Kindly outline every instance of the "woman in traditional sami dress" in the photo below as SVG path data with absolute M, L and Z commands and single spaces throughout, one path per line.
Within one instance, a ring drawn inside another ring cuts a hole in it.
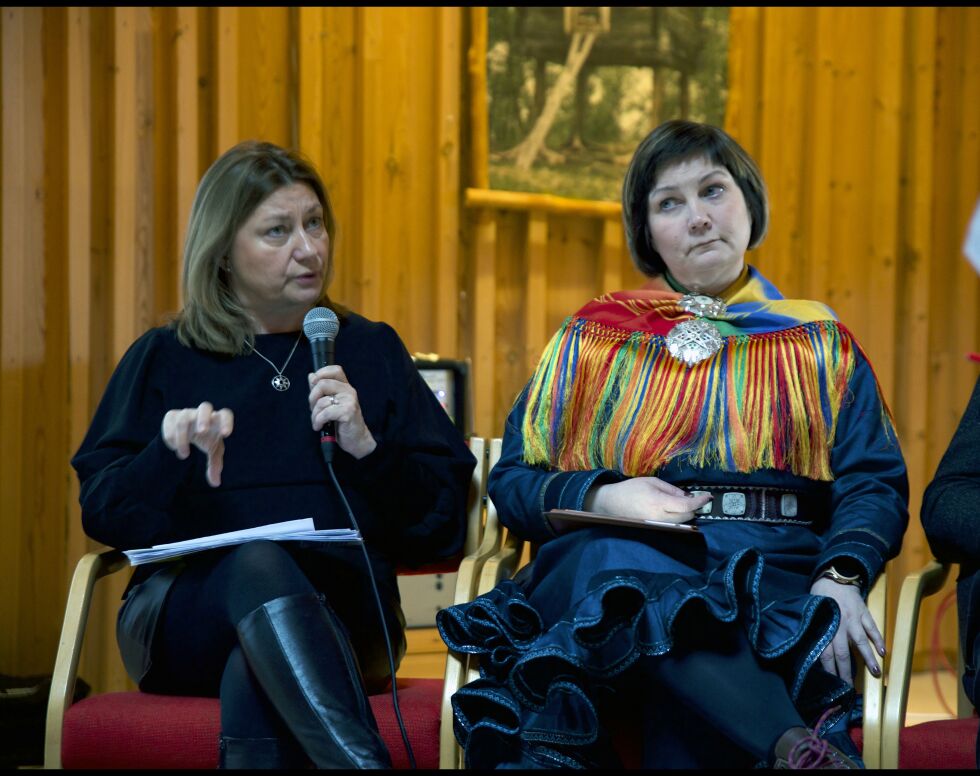
M 490 475 L 489 491 L 504 526 L 537 547 L 533 562 L 485 596 L 439 612 L 438 627 L 449 648 L 479 656 L 480 677 L 453 696 L 456 734 L 470 767 L 604 767 L 618 763 L 610 738 L 625 709 L 643 708 L 643 766 L 861 768 L 860 757 L 844 731 L 857 712 L 851 649 L 877 674 L 885 643 L 864 599 L 887 560 L 897 555 L 908 520 L 907 470 L 876 377 L 858 342 L 829 308 L 818 302 L 787 299 L 744 258 L 764 237 L 769 217 L 765 186 L 755 163 L 731 137 L 717 127 L 674 120 L 655 129 L 637 149 L 624 182 L 623 212 L 631 253 L 649 282 L 639 290 L 604 294 L 570 317 L 553 337 L 507 420 L 501 459 Z M 545 514 L 556 509 L 696 525 L 698 532 L 676 533 L 622 525 L 552 521 Z

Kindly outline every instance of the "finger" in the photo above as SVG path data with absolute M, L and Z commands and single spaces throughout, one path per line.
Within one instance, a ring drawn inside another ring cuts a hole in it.
M 833 648 L 834 659 L 837 669 L 837 675 L 852 684 L 852 672 L 851 665 L 850 650 L 847 638 L 845 634 L 842 639 L 836 636 L 832 644 Z
M 213 405 L 209 402 L 204 401 L 200 404 L 197 409 L 195 429 L 195 434 L 205 434 L 210 430 L 213 411 Z
M 218 421 L 218 432 L 221 438 L 226 438 L 232 433 L 234 426 L 234 416 L 232 410 L 226 408 L 221 410 L 217 413 Z
M 820 662 L 823 668 L 829 673 L 837 675 L 836 664 L 832 645 L 828 645 L 823 651 L 820 656 Z
M 338 394 L 346 384 L 336 380 L 323 378 L 316 380 L 312 385 L 309 397 L 309 405 L 312 409 L 318 401 L 329 396 Z
M 338 405 L 332 404 L 326 401 L 326 399 L 321 399 L 316 405 L 312 414 L 312 425 L 314 430 L 319 431 L 328 421 L 340 421 L 343 413 Z
M 861 656 L 871 673 L 876 677 L 880 675 L 880 668 L 873 651 L 870 643 L 866 638 L 862 637 L 853 641 L 855 648 Z
M 883 656 L 884 648 L 883 640 L 872 617 L 869 612 L 865 612 L 860 621 L 859 635 L 854 640 L 855 645 L 872 674 L 879 676 L 881 671 L 875 650 Z
M 865 612 L 861 621 L 865 631 L 868 635 L 874 646 L 878 654 L 883 658 L 886 653 L 886 647 L 884 638 L 877 626 L 870 612 Z
M 172 450 L 176 450 L 175 431 L 176 420 L 178 412 L 172 409 L 166 413 L 161 423 L 161 436 L 166 446 Z
M 190 426 L 193 421 L 193 415 L 186 412 L 182 412 L 177 415 L 174 433 L 174 448 L 179 459 L 184 460 L 190 455 L 190 436 L 189 432 Z
M 342 367 L 338 364 L 334 364 L 319 368 L 312 376 L 312 383 L 321 380 L 333 380 L 344 383 L 349 383 Z
M 711 501 L 712 497 L 709 495 L 703 495 L 692 497 L 686 494 L 679 496 L 668 496 L 664 506 L 664 511 L 672 513 L 690 513 L 692 519 L 695 511 Z
M 670 483 L 655 477 L 649 477 L 651 478 L 646 478 L 652 486 L 661 492 L 673 496 L 684 497 L 688 494 L 684 490 Z
M 223 460 L 224 444 L 220 437 L 208 453 L 206 473 L 206 478 L 209 484 L 213 487 L 219 487 L 221 479 L 221 473 L 223 469 Z

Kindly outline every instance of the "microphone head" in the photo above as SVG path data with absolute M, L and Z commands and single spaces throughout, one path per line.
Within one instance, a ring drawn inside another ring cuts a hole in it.
M 321 339 L 334 340 L 339 330 L 339 322 L 336 314 L 330 309 L 323 307 L 314 307 L 306 314 L 303 324 L 303 330 L 307 340 L 312 341 Z

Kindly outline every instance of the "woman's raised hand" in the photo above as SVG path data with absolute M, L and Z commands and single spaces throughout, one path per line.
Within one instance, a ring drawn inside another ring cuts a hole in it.
M 207 455 L 206 477 L 208 482 L 213 488 L 219 486 L 223 464 L 224 440 L 232 433 L 234 422 L 232 411 L 228 408 L 215 411 L 211 403 L 203 402 L 196 408 L 174 409 L 166 413 L 161 425 L 161 432 L 164 442 L 168 448 L 176 452 L 178 458 L 184 460 L 189 456 L 191 444 Z
M 585 498 L 584 510 L 600 514 L 617 515 L 677 523 L 687 522 L 695 517 L 694 511 L 711 501 L 711 495 L 692 496 L 682 489 L 655 477 L 636 477 L 616 483 L 606 484 L 590 489 Z

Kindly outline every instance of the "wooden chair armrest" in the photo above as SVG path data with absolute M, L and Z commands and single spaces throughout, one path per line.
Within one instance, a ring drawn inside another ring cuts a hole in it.
M 517 570 L 524 550 L 524 541 L 508 532 L 497 552 L 485 561 L 480 577 L 477 594 L 481 595 L 489 592 L 503 579 L 513 577 Z
M 62 724 L 65 712 L 71 704 L 74 694 L 79 659 L 91 604 L 94 585 L 98 579 L 129 567 L 128 559 L 120 550 L 106 548 L 85 554 L 79 561 L 73 575 L 65 608 L 65 614 L 52 677 L 47 710 L 44 755 L 44 768 L 49 769 L 61 769 Z
M 484 505 L 486 493 L 487 462 L 489 455 L 489 446 L 485 438 L 473 436 L 468 441 L 468 445 L 477 462 L 472 475 L 467 504 L 467 528 L 464 546 L 464 555 L 471 555 L 476 551 L 482 541 L 484 528 Z
M 501 438 L 494 438 L 486 446 L 486 468 L 480 500 L 486 510 L 479 546 L 474 552 L 464 557 L 459 566 L 454 597 L 454 606 L 471 601 L 476 597 L 478 584 L 484 563 L 499 551 L 503 533 L 496 516 L 496 511 L 491 500 L 486 495 L 486 475 L 500 456 Z M 441 706 L 440 737 L 440 769 L 457 769 L 462 767 L 462 752 L 455 740 L 451 698 L 469 679 L 469 655 L 447 650 Z
M 896 623 L 892 653 L 890 662 L 888 687 L 885 697 L 881 736 L 881 768 L 897 770 L 899 753 L 899 736 L 905 721 L 914 647 L 920 607 L 922 599 L 939 591 L 945 583 L 951 566 L 932 560 L 920 571 L 909 574 L 903 582 L 896 612 Z
M 863 745 L 862 757 L 867 769 L 879 769 L 881 765 L 881 737 L 885 682 L 884 661 L 879 660 L 882 670 L 879 676 L 874 676 L 865 664 L 863 671 Z M 883 635 L 887 627 L 887 578 L 884 570 L 879 576 L 868 595 L 867 604 L 869 611 Z
M 460 750 L 454 737 L 451 698 L 469 679 L 469 655 L 448 650 L 446 661 L 441 708 L 440 743 L 440 769 L 456 769 L 462 767 Z M 481 545 L 475 553 L 466 557 L 461 561 L 457 576 L 454 605 L 471 601 L 477 596 L 477 587 L 485 563 L 499 552 L 503 533 L 494 515 L 489 517 L 486 524 Z M 493 509 L 492 504 L 488 502 L 487 509 Z

